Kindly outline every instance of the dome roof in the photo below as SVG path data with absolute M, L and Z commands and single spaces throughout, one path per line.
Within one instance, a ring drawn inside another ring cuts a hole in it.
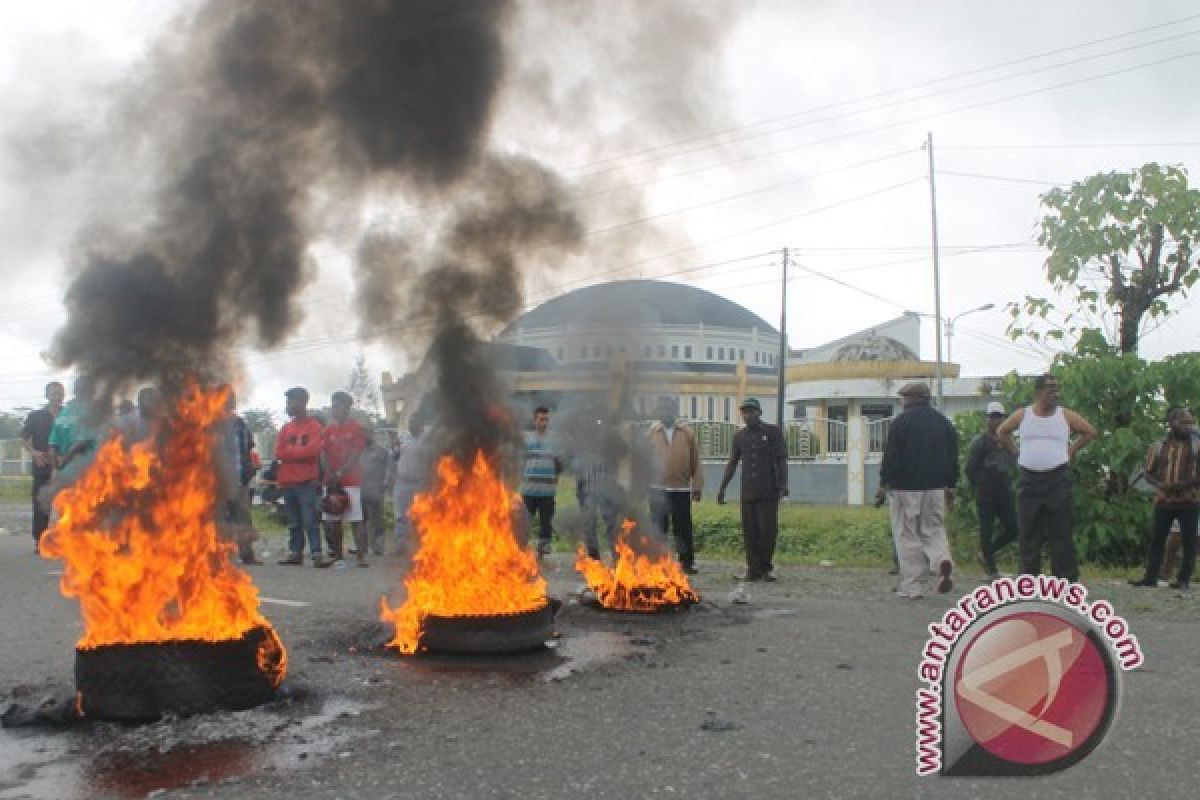
M 918 357 L 904 344 L 890 337 L 869 334 L 857 338 L 839 347 L 830 361 L 839 362 L 886 361 L 918 361 Z
M 569 324 L 585 326 L 616 327 L 670 325 L 696 325 L 747 330 L 756 329 L 765 334 L 774 335 L 778 332 L 762 318 L 739 305 L 711 292 L 688 285 L 655 280 L 629 280 L 603 283 L 578 289 L 550 300 L 529 311 L 507 326 L 500 336 L 512 334 L 516 329 L 563 327 Z

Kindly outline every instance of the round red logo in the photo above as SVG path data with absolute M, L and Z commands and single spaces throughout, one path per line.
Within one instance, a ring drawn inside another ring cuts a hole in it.
M 1046 772 L 1064 768 L 1084 757 L 1101 741 L 1113 716 L 1117 696 L 1116 675 L 1110 654 L 1095 634 L 1066 615 L 1015 609 L 988 623 L 960 646 L 961 654 L 952 676 L 955 710 L 968 737 L 991 756 L 1015 768 L 1013 772 Z

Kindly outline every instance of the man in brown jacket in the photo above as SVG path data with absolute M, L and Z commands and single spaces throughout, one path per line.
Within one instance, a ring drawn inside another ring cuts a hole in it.
M 649 499 L 652 513 L 658 527 L 665 535 L 668 530 L 668 519 L 675 539 L 678 556 L 684 573 L 696 575 L 691 503 L 701 501 L 703 485 L 703 477 L 696 440 L 691 431 L 677 424 L 674 403 L 664 398 L 658 406 L 658 420 L 652 424 L 647 434 L 647 442 L 651 458 L 651 479 L 649 487 Z

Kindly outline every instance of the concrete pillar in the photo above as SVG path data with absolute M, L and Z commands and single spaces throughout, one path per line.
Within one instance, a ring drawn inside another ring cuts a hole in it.
M 862 506 L 865 501 L 865 460 L 867 447 L 865 421 L 862 415 L 862 400 L 851 398 L 848 402 L 846 455 L 847 469 L 847 501 L 850 506 Z

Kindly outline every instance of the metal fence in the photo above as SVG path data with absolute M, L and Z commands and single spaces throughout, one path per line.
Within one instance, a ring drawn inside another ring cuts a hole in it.
M 24 450 L 20 439 L 0 439 L 0 475 L 9 476 L 31 475 L 31 462 L 28 455 Z

